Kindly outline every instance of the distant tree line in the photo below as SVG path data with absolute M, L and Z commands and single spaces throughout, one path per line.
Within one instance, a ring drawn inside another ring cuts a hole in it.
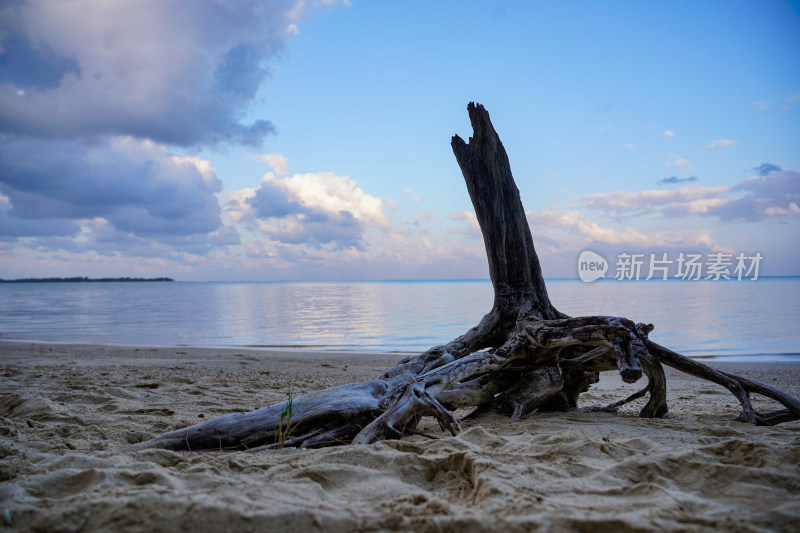
M 169 277 L 149 278 L 134 278 L 128 277 L 106 278 L 71 277 L 66 278 L 56 277 L 50 278 L 29 278 L 10 280 L 0 279 L 0 283 L 29 283 L 66 282 L 172 282 L 175 280 Z

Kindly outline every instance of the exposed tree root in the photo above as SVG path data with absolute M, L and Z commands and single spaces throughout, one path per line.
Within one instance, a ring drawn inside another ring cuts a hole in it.
M 517 420 L 539 410 L 574 410 L 581 394 L 598 381 L 599 372 L 616 370 L 624 381 L 631 384 L 646 375 L 649 383 L 643 389 L 604 408 L 609 411 L 649 394 L 649 400 L 640 412 L 640 417 L 662 417 L 668 412 L 665 375 L 662 364 L 726 387 L 743 406 L 739 421 L 769 425 L 800 419 L 800 400 L 768 385 L 709 367 L 648 340 L 653 325 L 635 324 L 626 318 L 606 316 L 568 317 L 556 309 L 549 300 L 532 237 L 504 149 L 483 107 L 470 104 L 468 109 L 474 133 L 468 144 L 455 135 L 451 144 L 463 174 L 483 234 L 495 295 L 493 309 L 473 328 L 447 344 L 403 360 L 375 380 L 332 388 L 293 399 L 292 432 L 281 446 L 308 448 L 350 443 L 361 444 L 418 433 L 416 429 L 421 417 L 432 416 L 454 436 L 461 428 L 451 411 L 463 407 L 476 408 L 468 419 L 494 408 Z M 234 413 L 161 435 L 137 446 L 195 450 L 246 449 L 257 451 L 275 448 L 283 403 L 244 413 Z M 787 409 L 761 414 L 752 409 L 750 393 L 758 393 L 781 403 Z

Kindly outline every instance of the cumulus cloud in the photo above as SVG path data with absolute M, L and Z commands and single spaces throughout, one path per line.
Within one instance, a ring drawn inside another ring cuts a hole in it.
M 238 225 L 253 226 L 256 222 L 255 214 L 250 204 L 251 199 L 256 195 L 257 187 L 234 190 L 225 190 L 220 193 L 223 214 L 229 223 Z
M 268 63 L 279 57 L 298 15 L 291 15 L 297 3 L 288 0 L 269 2 L 214 2 L 153 0 L 77 0 L 69 2 L 27 1 L 5 3 L 0 10 L 0 59 L 3 67 L 0 82 L 0 126 L 2 132 L 43 137 L 107 135 L 132 135 L 170 144 L 189 145 L 231 142 L 256 145 L 275 128 L 266 119 L 247 124 L 240 121 L 261 84 L 269 75 Z
M 0 144 L 0 191 L 7 199 L 2 226 L 4 234 L 14 233 L 18 236 L 31 235 L 73 235 L 78 220 L 103 218 L 116 230 L 134 235 L 159 236 L 205 234 L 217 230 L 221 225 L 219 204 L 215 195 L 222 186 L 209 162 L 193 157 L 179 157 L 168 154 L 164 147 L 151 142 L 124 137 L 92 142 L 76 140 L 55 142 L 35 139 L 12 139 Z
M 343 211 L 334 215 L 323 213 L 316 213 L 309 215 L 294 213 L 278 221 L 274 219 L 266 220 L 258 220 L 261 231 L 275 241 L 286 244 L 308 244 L 314 246 L 330 244 L 336 249 L 351 247 L 356 248 L 362 248 L 363 244 L 362 238 L 364 231 L 364 225 L 353 216 L 351 212 Z
M 351 213 L 356 219 L 365 223 L 386 226 L 388 222 L 383 211 L 383 204 L 381 200 L 364 192 L 361 188 L 356 186 L 356 182 L 347 177 L 341 177 L 329 172 L 317 172 L 319 173 L 298 174 L 282 179 L 275 179 L 268 173 L 262 181 L 262 188 L 272 185 L 283 191 L 287 197 L 298 203 L 308 210 L 331 213 L 338 213 L 344 211 Z
M 12 211 L 13 207 L 10 198 L 0 193 L 0 240 L 15 240 L 20 237 L 71 236 L 77 235 L 81 227 L 73 220 L 62 218 L 32 219 L 24 219 L 13 216 Z
M 650 190 L 634 192 L 624 191 L 591 194 L 581 197 L 579 201 L 582 206 L 591 209 L 598 209 L 608 213 L 635 215 L 646 213 L 656 213 L 669 217 L 680 217 L 690 215 L 713 216 L 723 220 L 759 220 L 767 217 L 788 216 L 796 214 L 792 204 L 800 204 L 800 172 L 788 170 L 770 170 L 764 175 L 755 176 L 732 186 L 705 187 L 696 185 L 683 187 L 671 191 L 659 190 Z M 760 169 L 770 169 L 763 164 Z
M 260 240 L 244 243 L 246 257 L 240 267 L 262 276 L 266 273 L 276 279 L 328 278 L 335 277 L 339 279 L 404 279 L 408 278 L 427 279 L 441 277 L 443 272 L 450 278 L 484 278 L 488 276 L 485 254 L 482 243 L 474 241 L 466 243 L 459 239 L 432 239 L 419 232 L 409 233 L 395 230 L 377 232 L 361 247 L 310 246 L 304 242 L 295 244 Z
M 265 174 L 259 187 L 243 194 L 232 194 L 225 206 L 236 219 L 243 220 L 249 216 L 255 218 L 260 231 L 276 241 L 293 244 L 304 243 L 312 245 L 330 244 L 337 247 L 361 247 L 364 234 L 368 227 L 388 228 L 389 221 L 384 212 L 384 204 L 381 199 L 366 193 L 351 179 L 328 172 L 297 174 L 283 178 L 277 178 L 273 172 Z
M 222 144 L 260 145 L 264 137 L 275 130 L 269 120 L 244 121 L 258 90 L 271 73 L 270 65 L 281 59 L 285 41 L 297 32 L 297 24 L 317 6 L 333 4 L 334 0 L 221 1 L 189 0 L 74 0 L 66 3 L 47 0 L 18 0 L 0 3 L 0 240 L 17 243 L 14 253 L 89 253 L 91 257 L 126 255 L 189 262 L 213 255 L 241 242 L 239 231 L 230 224 L 237 213 L 243 216 L 244 227 L 256 226 L 256 217 L 245 208 L 221 210 L 217 196 L 222 187 L 210 162 L 194 157 L 169 153 L 179 147 L 200 148 Z M 290 170 L 279 154 L 268 154 L 262 157 L 281 176 Z M 246 196 L 227 198 L 247 208 Z
M 734 140 L 727 140 L 723 139 L 721 140 L 717 140 L 708 145 L 705 146 L 698 149 L 698 152 L 705 152 L 719 148 L 731 146 L 737 142 Z
M 694 176 L 690 176 L 685 178 L 680 178 L 676 176 L 672 176 L 670 177 L 666 177 L 658 181 L 659 184 L 671 184 L 687 182 L 693 182 L 698 180 L 698 177 Z

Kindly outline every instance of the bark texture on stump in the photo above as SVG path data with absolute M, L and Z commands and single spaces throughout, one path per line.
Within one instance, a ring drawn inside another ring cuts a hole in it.
M 456 435 L 461 425 L 450 411 L 463 407 L 474 408 L 471 419 L 492 408 L 504 412 L 516 420 L 539 410 L 564 410 L 576 408 L 580 394 L 598 381 L 599 371 L 618 371 L 625 382 L 634 382 L 646 375 L 649 383 L 638 392 L 605 408 L 611 410 L 649 394 L 649 398 L 639 415 L 643 417 L 662 417 L 668 412 L 664 364 L 726 387 L 741 403 L 740 421 L 769 425 L 800 419 L 800 400 L 770 386 L 706 366 L 648 340 L 652 324 L 635 324 L 626 318 L 607 316 L 567 317 L 550 303 L 532 236 L 504 148 L 483 106 L 469 103 L 468 110 L 474 134 L 467 144 L 456 134 L 450 143 L 463 175 L 483 235 L 494 292 L 493 307 L 476 326 L 450 342 L 399 362 L 375 380 L 336 387 L 293 399 L 290 436 L 277 443 L 278 436 L 287 434 L 286 404 L 277 404 L 249 412 L 226 415 L 186 428 L 177 429 L 135 446 L 191 450 L 248 449 L 254 451 L 281 446 L 316 447 L 350 443 L 363 444 L 414 433 L 422 416 L 436 417 L 442 429 Z M 786 408 L 765 414 L 754 411 L 749 393 L 758 393 L 781 403 Z
M 458 135 L 453 136 L 451 145 L 463 175 L 483 235 L 494 292 L 494 311 L 503 314 L 526 313 L 530 318 L 551 319 L 564 317 L 550 302 L 529 226 L 506 152 L 483 107 L 470 102 L 468 110 L 474 134 L 466 144 Z

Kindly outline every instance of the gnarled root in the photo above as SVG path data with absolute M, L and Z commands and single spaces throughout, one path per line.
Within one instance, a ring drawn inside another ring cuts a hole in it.
M 367 444 L 386 437 L 392 437 L 399 438 L 405 433 L 409 422 L 413 423 L 412 429 L 416 427 L 419 417 L 430 415 L 437 419 L 442 430 L 448 430 L 453 436 L 461 431 L 461 426 L 454 416 L 431 395 L 427 392 L 422 384 L 416 382 L 409 385 L 401 397 L 387 410 L 364 428 L 353 440 L 352 444 Z
M 562 372 L 557 366 L 551 366 L 534 370 L 527 373 L 512 387 L 506 391 L 497 398 L 497 405 L 501 412 L 510 412 L 512 421 L 518 421 L 523 417 L 535 412 L 546 402 L 556 394 L 563 390 L 565 382 Z
M 760 382 L 723 371 L 714 369 L 697 361 L 687 358 L 645 338 L 644 343 L 648 350 L 656 359 L 665 364 L 688 374 L 716 383 L 725 387 L 740 401 L 742 411 L 737 420 L 758 425 L 770 425 L 800 419 L 800 400 L 770 386 Z M 749 392 L 755 392 L 772 399 L 784 405 L 787 409 L 768 413 L 759 413 L 754 410 L 749 396 Z
M 598 380 L 599 372 L 617 370 L 624 381 L 631 384 L 647 374 L 647 387 L 608 408 L 612 409 L 648 394 L 650 398 L 639 414 L 643 417 L 661 417 L 667 412 L 666 381 L 662 364 L 729 388 L 743 406 L 740 420 L 757 424 L 774 424 L 800 418 L 800 400 L 762 383 L 719 371 L 663 347 L 647 339 L 653 325 L 636 324 L 625 318 L 606 316 L 567 317 L 550 303 L 528 221 L 512 174 L 508 157 L 484 107 L 471 102 L 467 108 L 474 133 L 467 142 L 455 134 L 450 143 L 463 175 L 483 236 L 494 293 L 493 307 L 480 323 L 452 341 L 400 362 L 374 381 L 339 387 L 294 399 L 291 433 L 280 443 L 274 443 L 281 424 L 282 403 L 247 413 L 231 414 L 162 435 L 138 446 L 179 449 L 272 448 L 280 445 L 313 447 L 345 443 L 369 443 L 381 438 L 395 438 L 414 431 L 421 416 L 434 416 L 445 430 L 455 433 L 461 427 L 448 408 L 477 407 L 473 415 L 494 407 L 507 410 L 515 420 L 538 410 L 576 408 L 579 396 Z M 786 409 L 760 414 L 752 408 L 749 393 L 758 393 L 780 402 Z
M 635 380 L 644 373 L 648 378 L 648 385 L 632 395 L 604 408 L 611 410 L 649 394 L 648 402 L 641 410 L 640 417 L 662 417 L 667 413 L 666 384 L 662 363 L 727 387 L 742 404 L 741 421 L 759 424 L 775 424 L 800 418 L 800 401 L 768 385 L 714 369 L 665 348 L 647 339 L 652 326 L 617 317 L 597 316 L 548 320 L 523 319 L 499 348 L 455 356 L 444 349 L 449 345 L 423 353 L 419 360 L 407 359 L 375 381 L 339 387 L 295 399 L 292 434 L 282 443 L 275 443 L 282 403 L 247 413 L 235 413 L 160 436 L 139 446 L 190 450 L 243 448 L 255 451 L 284 447 L 316 447 L 347 443 L 365 444 L 386 438 L 397 438 L 415 431 L 420 418 L 432 415 L 443 429 L 455 435 L 461 426 L 450 410 L 462 407 L 476 407 L 475 415 L 490 408 L 496 408 L 517 420 L 538 410 L 563 410 L 577 407 L 578 396 L 596 382 L 600 371 L 617 370 L 625 381 Z M 756 413 L 750 401 L 749 392 L 762 394 L 783 404 L 788 409 L 767 413 Z M 415 367 L 420 374 L 410 374 Z

